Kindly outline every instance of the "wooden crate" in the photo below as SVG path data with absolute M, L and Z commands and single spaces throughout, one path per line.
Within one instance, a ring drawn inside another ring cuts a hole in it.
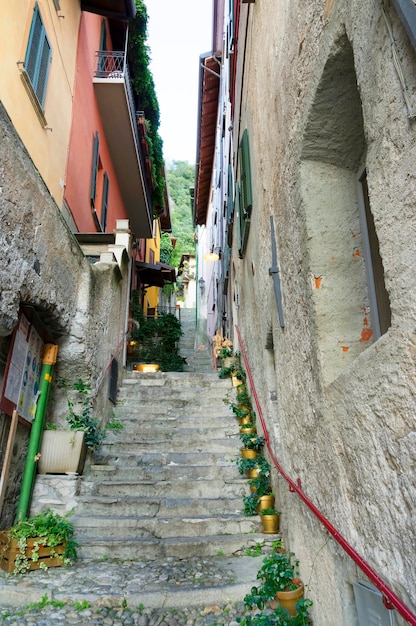
M 28 560 L 29 570 L 35 570 L 40 568 L 43 562 L 47 568 L 63 566 L 63 559 L 56 556 L 51 556 L 51 554 L 64 554 L 65 548 L 65 544 L 60 544 L 53 548 L 46 546 L 42 546 L 42 538 L 29 538 L 27 541 L 27 548 L 25 554 Z M 21 553 L 19 548 L 17 539 L 9 539 L 8 531 L 0 531 L 0 566 L 5 572 L 12 573 L 15 568 L 15 564 L 16 556 Z M 31 560 L 34 544 L 39 542 L 38 560 L 34 561 Z

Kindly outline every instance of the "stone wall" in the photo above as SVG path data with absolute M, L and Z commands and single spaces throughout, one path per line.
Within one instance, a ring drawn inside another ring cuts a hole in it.
M 413 564 L 416 536 L 413 506 L 416 496 L 415 367 L 416 317 L 414 209 L 415 195 L 415 127 L 408 110 L 393 56 L 388 24 L 392 28 L 411 103 L 416 107 L 416 55 L 392 6 L 375 0 L 345 2 L 292 0 L 288 3 L 266 0 L 242 6 L 239 42 L 247 35 L 245 54 L 240 49 L 239 71 L 244 73 L 243 90 L 235 112 L 235 133 L 249 129 L 254 212 L 244 261 L 233 255 L 234 279 L 239 284 L 240 304 L 236 321 L 240 329 L 277 456 L 290 477 L 300 478 L 306 494 L 352 545 L 406 603 L 416 606 L 416 576 Z M 301 572 L 314 603 L 314 625 L 357 625 L 352 582 L 366 579 L 276 473 L 275 483 L 280 495 L 283 533 L 301 561 Z M 379 338 L 366 331 L 374 326 L 369 305 L 357 195 L 359 174 L 366 167 L 369 197 L 379 244 L 392 317 L 390 329 Z M 274 217 L 282 285 L 285 328 L 280 329 L 272 280 L 268 273 L 271 263 L 270 214 Z
M 47 420 L 65 423 L 66 397 L 55 382 L 61 377 L 71 383 L 79 379 L 91 384 L 96 414 L 103 426 L 111 413 L 111 404 L 108 399 L 108 388 L 110 365 L 114 356 L 122 366 L 128 289 L 129 258 L 122 246 L 115 246 L 96 263 L 89 263 L 67 225 L 34 166 L 0 103 L 0 335 L 4 351 L 17 320 L 21 303 L 31 305 L 59 347 L 58 356 L 47 414 Z M 28 435 L 27 429 L 20 427 L 15 441 L 19 453 L 14 454 L 10 483 L 14 485 L 14 493 L 8 493 L 0 526 L 10 523 L 21 483 Z M 5 435 L 2 440 L 3 452 L 7 441 Z

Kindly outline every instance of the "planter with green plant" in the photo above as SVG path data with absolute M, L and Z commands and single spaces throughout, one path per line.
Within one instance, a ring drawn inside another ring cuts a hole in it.
M 105 430 L 100 428 L 98 420 L 93 414 L 93 405 L 90 397 L 91 387 L 80 379 L 71 385 L 65 380 L 59 381 L 59 386 L 64 389 L 67 397 L 67 410 L 66 421 L 70 430 L 59 429 L 53 424 L 48 424 L 43 434 L 37 473 L 46 474 L 82 473 L 85 461 L 87 448 L 94 452 L 105 438 Z
M 258 473 L 258 458 L 248 458 L 238 457 L 236 460 L 237 467 L 240 474 L 248 476 L 253 472 L 256 474 Z
M 245 449 L 250 449 L 255 450 L 259 452 L 263 447 L 265 443 L 265 439 L 263 436 L 255 435 L 254 436 L 246 433 L 240 433 L 240 439 Z
M 133 315 L 139 325 L 131 330 L 130 335 L 131 340 L 135 342 L 134 351 L 129 357 L 139 363 L 150 364 L 157 364 L 162 371 L 183 371 L 186 361 L 179 353 L 179 348 L 178 343 L 183 333 L 181 328 L 181 324 L 177 317 L 171 313 L 163 314 L 148 320 L 139 306 L 135 306 Z
M 246 423 L 240 424 L 240 434 L 249 434 L 254 435 L 258 432 L 257 431 L 255 424 L 251 422 Z
M 262 581 L 258 587 L 252 587 L 251 592 L 244 597 L 244 603 L 246 607 L 251 609 L 256 606 L 261 610 L 268 603 L 273 601 L 272 608 L 276 608 L 279 604 L 289 615 L 296 616 L 296 604 L 303 598 L 304 590 L 303 583 L 299 577 L 298 568 L 299 562 L 293 559 L 295 553 L 289 552 L 283 552 L 273 551 L 263 559 L 263 563 L 257 574 L 257 578 Z
M 76 549 L 77 545 L 73 538 L 74 531 L 72 523 L 68 519 L 69 514 L 62 516 L 54 512 L 49 508 L 31 518 L 21 521 L 7 531 L 0 531 L 0 568 L 9 573 L 22 573 L 35 569 L 44 569 L 68 564 L 76 560 L 77 554 Z
M 288 612 L 279 605 L 276 609 L 265 612 L 258 612 L 246 615 L 240 622 L 240 626 L 310 626 L 312 621 L 309 615 L 309 609 L 313 604 L 311 600 L 307 599 L 301 599 L 297 604 L 297 613 L 293 616 L 289 615 Z
M 259 510 L 261 519 L 263 531 L 264 534 L 278 534 L 280 512 L 278 510 L 271 507 L 265 507 Z

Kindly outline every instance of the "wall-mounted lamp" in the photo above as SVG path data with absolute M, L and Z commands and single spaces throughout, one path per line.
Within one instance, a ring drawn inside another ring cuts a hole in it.
M 218 250 L 217 248 L 218 252 L 214 251 L 214 245 L 212 245 L 210 252 L 205 254 L 203 257 L 204 261 L 213 262 L 215 262 L 219 260 L 220 256 L 219 249 Z

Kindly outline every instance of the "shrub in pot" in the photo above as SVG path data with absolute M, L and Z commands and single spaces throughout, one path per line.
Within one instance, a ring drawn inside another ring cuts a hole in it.
M 252 587 L 251 592 L 245 596 L 244 600 L 245 606 L 251 609 L 256 606 L 262 611 L 265 604 L 273 600 L 277 603 L 274 609 L 278 604 L 287 611 L 289 615 L 296 615 L 296 604 L 303 596 L 304 590 L 302 581 L 298 576 L 298 561 L 293 559 L 295 553 L 289 552 L 281 552 L 273 551 L 263 559 L 263 563 L 257 574 L 257 578 L 262 581 L 258 587 Z M 291 598 L 286 598 L 287 594 Z

